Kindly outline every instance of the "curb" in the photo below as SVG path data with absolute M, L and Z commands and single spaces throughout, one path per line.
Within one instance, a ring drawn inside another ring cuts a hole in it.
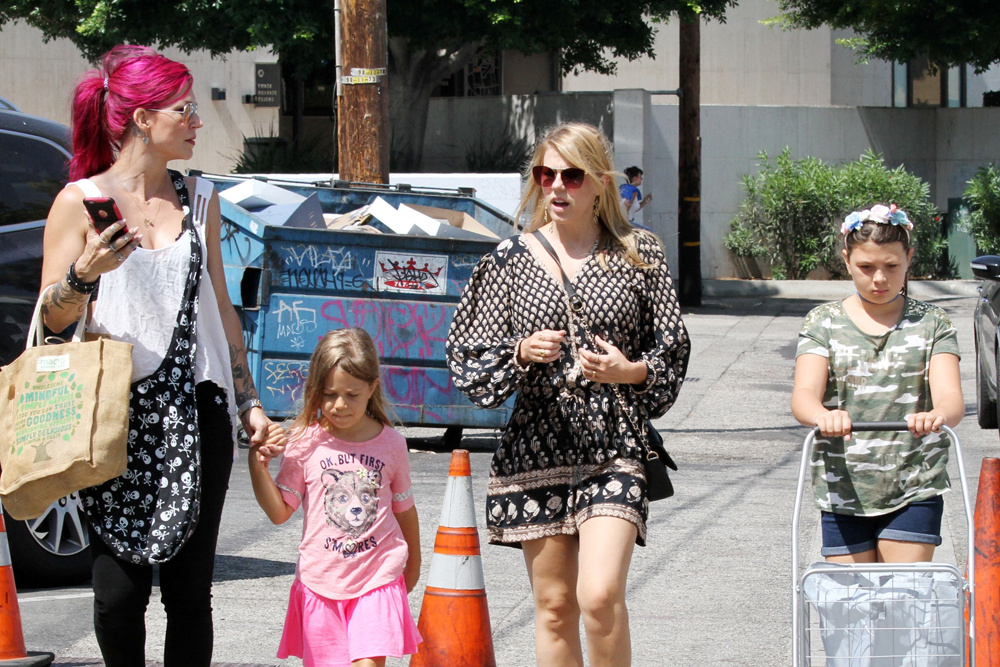
M 854 293 L 853 281 L 795 280 L 711 280 L 703 280 L 702 289 L 704 296 L 728 298 L 745 297 L 767 297 L 813 299 L 834 299 L 843 298 Z M 911 280 L 908 285 L 909 295 L 914 298 L 922 300 L 931 300 L 949 298 L 964 298 L 978 296 L 979 280 L 960 280 L 938 281 Z

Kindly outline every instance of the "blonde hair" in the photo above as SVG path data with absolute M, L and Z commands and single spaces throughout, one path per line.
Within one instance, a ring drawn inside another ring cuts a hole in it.
M 531 211 L 531 217 L 525 228 L 529 233 L 546 224 L 544 195 L 542 189 L 533 179 L 531 173 L 534 166 L 542 165 L 545 152 L 550 148 L 554 149 L 570 164 L 585 171 L 586 177 L 592 179 L 599 191 L 596 208 L 602 232 L 598 250 L 601 265 L 607 268 L 607 253 L 614 244 L 622 248 L 629 263 L 639 268 L 652 268 L 639 255 L 636 245 L 636 235 L 641 232 L 632 226 L 624 212 L 615 178 L 623 175 L 613 169 L 612 146 L 601 130 L 587 123 L 565 123 L 549 129 L 538 143 L 526 171 L 528 184 L 517 213 L 518 221 L 526 211 Z
M 325 381 L 330 372 L 337 368 L 362 381 L 375 386 L 366 408 L 366 413 L 381 424 L 392 426 L 389 411 L 381 386 L 378 351 L 370 335 L 362 328 L 346 328 L 328 332 L 322 337 L 310 359 L 309 370 L 304 389 L 302 410 L 295 419 L 291 428 L 299 433 L 318 421 Z

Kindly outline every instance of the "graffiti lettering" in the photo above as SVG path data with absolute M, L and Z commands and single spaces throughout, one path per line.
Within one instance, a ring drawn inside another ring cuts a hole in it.
M 303 301 L 297 300 L 290 303 L 280 299 L 274 312 L 277 317 L 277 338 L 297 338 L 301 341 L 301 334 L 315 331 L 317 326 L 315 309 L 302 306 Z
M 281 396 L 292 403 L 299 401 L 302 397 L 302 392 L 308 373 L 309 361 L 293 361 L 265 360 L 264 365 L 264 388 L 273 396 Z
M 366 290 L 371 288 L 367 279 L 361 274 L 349 275 L 339 271 L 323 268 L 300 268 L 280 271 L 275 274 L 276 285 L 294 288 L 317 289 L 356 290 Z

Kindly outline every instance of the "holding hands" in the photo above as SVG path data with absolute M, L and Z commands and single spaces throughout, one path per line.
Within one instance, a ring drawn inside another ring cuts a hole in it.
M 260 462 L 266 467 L 271 460 L 280 456 L 283 452 L 287 443 L 285 432 L 281 425 L 270 421 L 264 429 L 259 429 L 254 435 L 261 435 L 260 440 L 260 444 L 255 444 L 254 440 L 251 440 L 251 451 L 250 458 Z

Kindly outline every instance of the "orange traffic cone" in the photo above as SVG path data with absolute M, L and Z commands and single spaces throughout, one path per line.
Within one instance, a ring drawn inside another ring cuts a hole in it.
M 10 552 L 3 517 L 2 505 L 0 508 L 0 667 L 44 667 L 51 664 L 54 658 L 53 653 L 34 653 L 30 655 L 26 652 L 14 578 L 12 570 Z
M 469 454 L 468 450 L 453 450 L 441 517 L 418 624 L 423 641 L 410 663 L 410 667 L 496 667 L 472 492 Z
M 1000 667 L 1000 458 L 983 458 L 974 513 L 975 535 L 975 667 Z

